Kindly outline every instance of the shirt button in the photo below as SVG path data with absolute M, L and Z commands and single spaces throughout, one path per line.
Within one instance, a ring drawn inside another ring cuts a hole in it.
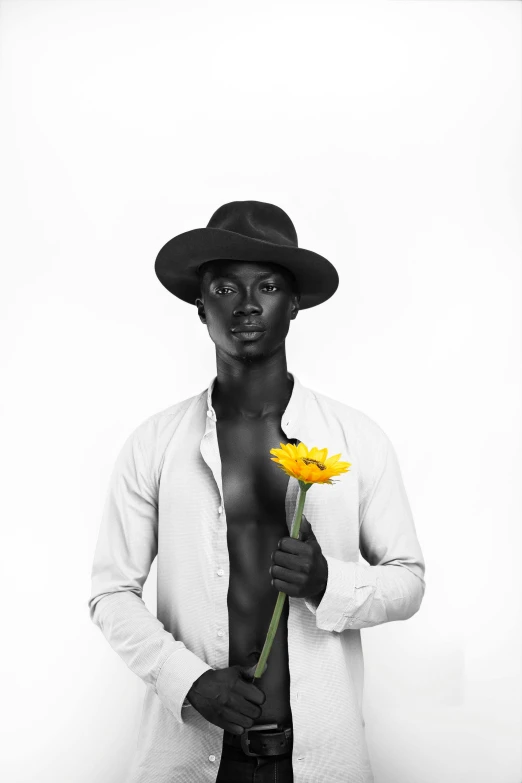
M 224 633 L 223 629 L 219 629 L 217 632 L 218 637 L 219 636 L 223 636 L 224 634 Z
M 217 570 L 217 574 L 220 576 L 222 576 L 224 574 L 224 570 L 220 568 L 220 569 Z
M 222 514 L 223 511 L 223 507 L 220 505 L 218 508 L 218 514 Z
M 209 755 L 209 760 L 212 762 L 214 762 L 216 758 L 215 755 Z
M 211 410 L 207 411 L 207 415 L 209 418 L 213 418 L 213 415 L 211 411 L 209 411 Z

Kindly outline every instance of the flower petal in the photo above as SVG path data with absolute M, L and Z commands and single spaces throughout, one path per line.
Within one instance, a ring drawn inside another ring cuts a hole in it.
M 333 484 L 338 482 L 331 481 L 331 477 L 336 477 L 349 469 L 352 463 L 339 461 L 341 454 L 337 454 L 328 458 L 328 449 L 314 446 L 310 449 L 301 441 L 297 446 L 292 443 L 280 443 L 280 448 L 271 449 L 269 453 L 275 455 L 270 459 L 290 477 L 294 477 L 306 484 Z M 322 468 L 316 463 L 320 463 L 324 467 Z
M 290 443 L 286 443 L 288 444 L 281 444 L 283 449 L 288 456 L 294 459 L 297 457 L 297 449 L 295 445 Z
M 297 447 L 297 453 L 298 457 L 302 457 L 307 458 L 308 456 L 308 449 L 304 443 L 300 442 Z
M 325 466 L 329 467 L 333 466 L 339 459 L 341 456 L 340 452 L 339 454 L 334 455 L 329 458 L 325 461 Z

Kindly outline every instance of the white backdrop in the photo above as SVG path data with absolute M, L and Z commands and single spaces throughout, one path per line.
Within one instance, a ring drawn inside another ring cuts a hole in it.
M 521 783 L 521 589 L 520 578 L 521 364 L 521 3 L 504 0 L 408 0 L 341 2 L 100 0 L 0 0 L 0 58 L 2 257 L 2 501 L 4 604 L 1 779 L 7 783 L 124 783 L 137 736 L 144 684 L 124 665 L 89 619 L 90 570 L 110 471 L 124 439 L 147 416 L 204 389 L 216 372 L 214 347 L 194 308 L 170 295 L 155 277 L 153 266 L 158 249 L 175 234 L 206 224 L 219 205 L 238 198 L 271 201 L 286 210 L 296 225 L 300 245 L 326 255 L 340 271 L 340 289 L 326 304 L 299 314 L 287 338 L 288 367 L 304 384 L 364 411 L 384 429 L 396 447 L 426 564 L 426 595 L 415 617 L 362 631 L 366 668 L 364 712 L 375 783 Z M 146 604 L 155 612 L 155 564 L 143 593 Z

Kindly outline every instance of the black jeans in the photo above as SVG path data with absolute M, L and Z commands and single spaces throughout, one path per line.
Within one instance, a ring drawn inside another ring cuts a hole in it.
M 275 756 L 247 756 L 241 749 L 223 743 L 221 760 L 216 783 L 293 783 L 292 752 Z

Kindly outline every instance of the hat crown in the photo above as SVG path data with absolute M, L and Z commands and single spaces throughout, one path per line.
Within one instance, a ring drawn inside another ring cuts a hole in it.
M 291 247 L 298 247 L 297 234 L 295 228 L 289 216 L 279 207 L 270 203 L 251 200 L 245 201 L 234 201 L 224 204 L 215 211 L 206 227 L 231 231 L 249 237 Z

